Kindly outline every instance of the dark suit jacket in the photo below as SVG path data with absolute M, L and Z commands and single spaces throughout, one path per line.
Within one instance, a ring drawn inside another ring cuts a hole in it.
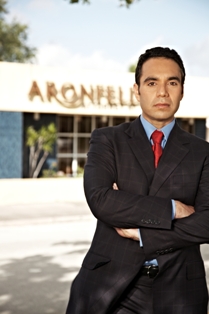
M 208 298 L 204 267 L 200 252 L 199 244 L 209 242 L 209 144 L 202 140 L 184 131 L 176 124 L 172 130 L 157 169 L 154 169 L 154 158 L 150 143 L 138 118 L 130 123 L 125 123 L 115 127 L 96 129 L 92 134 L 84 178 L 84 185 L 87 201 L 92 212 L 98 220 L 96 229 L 92 244 L 84 260 L 80 271 L 72 285 L 70 301 L 67 310 L 67 314 L 99 314 L 110 313 L 120 297 L 124 295 L 129 288 L 144 262 L 154 258 L 158 260 L 160 271 L 154 282 L 154 314 L 190 314 L 206 314 Z M 171 199 L 178 200 L 186 204 L 195 206 L 195 213 L 189 217 L 171 221 L 172 211 Z M 120 237 L 113 227 L 126 228 L 140 228 L 143 241 L 143 249 L 137 241 Z M 115 181 L 118 185 L 119 191 L 112 190 L 112 186 Z

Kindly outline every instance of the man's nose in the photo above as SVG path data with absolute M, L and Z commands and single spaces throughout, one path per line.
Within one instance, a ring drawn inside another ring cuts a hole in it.
M 160 84 L 158 85 L 157 96 L 163 97 L 167 97 L 168 95 L 167 84 Z

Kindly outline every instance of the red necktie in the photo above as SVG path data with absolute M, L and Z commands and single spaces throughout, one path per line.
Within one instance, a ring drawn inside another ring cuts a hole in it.
M 162 154 L 162 148 L 161 143 L 164 135 L 163 132 L 156 130 L 152 133 L 151 137 L 153 141 L 154 145 L 153 143 L 152 149 L 154 153 L 155 161 L 155 168 L 157 168 L 159 160 Z

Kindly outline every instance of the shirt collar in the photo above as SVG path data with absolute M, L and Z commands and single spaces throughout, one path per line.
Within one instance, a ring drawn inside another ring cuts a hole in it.
M 140 118 L 142 125 L 143 126 L 149 140 L 150 140 L 152 134 L 156 129 L 156 127 L 155 127 L 144 118 L 142 114 L 140 117 Z M 173 119 L 170 123 L 163 127 L 164 128 L 158 129 L 158 130 L 162 131 L 164 135 L 164 140 L 167 141 L 171 131 L 173 128 L 175 124 L 175 119 Z

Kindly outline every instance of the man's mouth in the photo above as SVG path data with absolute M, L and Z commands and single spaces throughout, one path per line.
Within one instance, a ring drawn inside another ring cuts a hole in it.
M 171 106 L 167 103 L 158 103 L 154 105 L 156 107 L 160 109 L 162 109 L 170 107 Z

